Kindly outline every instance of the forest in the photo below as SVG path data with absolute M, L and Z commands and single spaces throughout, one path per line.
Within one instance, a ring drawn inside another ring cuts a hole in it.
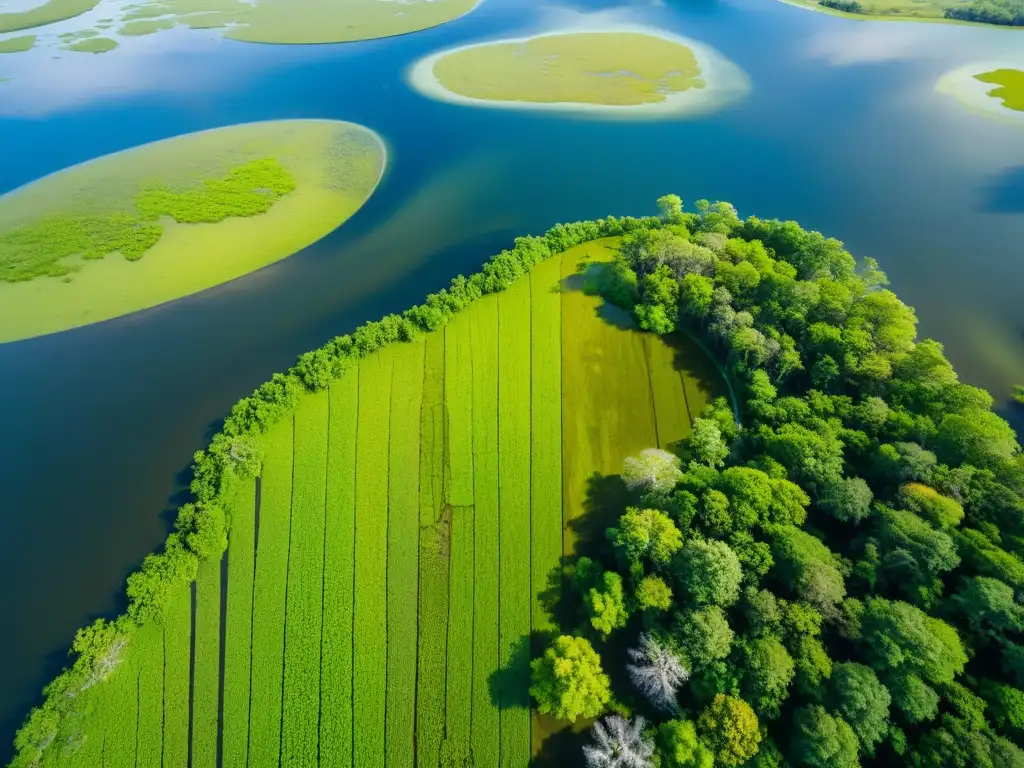
M 968 5 L 949 8 L 945 13 L 946 18 L 1000 25 L 1013 26 L 1024 26 L 1024 0 L 972 0 Z
M 625 461 L 620 477 L 633 496 L 610 514 L 604 538 L 569 565 L 565 610 L 575 631 L 556 638 L 532 663 L 532 693 L 540 710 L 575 719 L 598 717 L 583 753 L 587 766 L 720 766 L 846 768 L 876 765 L 956 767 L 1024 766 L 1024 610 L 1017 599 L 1024 584 L 1024 466 L 1013 429 L 993 411 L 989 393 L 959 381 L 939 342 L 916 338 L 916 316 L 886 286 L 886 277 L 871 258 L 858 265 L 841 243 L 788 222 L 740 219 L 730 204 L 698 201 L 696 213 L 685 213 L 678 196 L 660 198 L 665 228 L 626 234 L 613 273 L 600 284 L 611 302 L 628 303 L 641 327 L 663 335 L 682 325 L 703 336 L 741 384 L 742 424 L 737 425 L 724 401 L 710 407 L 675 453 L 649 449 Z

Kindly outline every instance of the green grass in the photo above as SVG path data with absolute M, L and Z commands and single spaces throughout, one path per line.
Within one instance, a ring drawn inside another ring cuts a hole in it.
M 422 403 L 420 411 L 418 617 L 418 674 L 416 692 L 416 729 L 417 751 L 426 765 L 435 765 L 439 760 L 445 720 L 445 686 L 447 661 L 448 583 L 450 536 L 450 520 L 444 509 L 444 403 L 445 357 L 444 332 L 429 334 L 425 340 Z
M 0 33 L 12 32 L 37 27 L 72 18 L 92 9 L 98 4 L 100 0 L 50 0 L 40 6 L 19 12 L 9 13 L 0 13 Z
M 119 47 L 119 44 L 113 39 L 101 37 L 94 37 L 81 40 L 65 47 L 67 51 L 97 54 L 107 53 Z
M 284 655 L 286 598 L 293 487 L 293 418 L 290 414 L 264 436 L 265 455 L 262 475 L 255 576 L 252 639 L 250 719 L 248 766 L 269 766 L 278 764 L 281 742 L 282 695 L 282 676 Z
M 325 120 L 268 121 L 207 131 L 156 142 L 71 167 L 0 196 L 0 342 L 32 337 L 109 319 L 185 296 L 232 280 L 288 256 L 328 234 L 358 210 L 374 190 L 385 164 L 385 149 L 377 136 L 359 125 Z
M 353 694 L 354 764 L 363 768 L 374 768 L 384 765 L 387 670 L 387 558 L 388 528 L 389 438 L 393 359 L 399 350 L 392 348 L 372 356 L 360 364 L 358 432 L 356 458 L 355 574 L 356 581 L 353 636 L 354 681 Z
M 500 716 L 491 678 L 499 663 L 499 468 L 498 445 L 498 296 L 482 298 L 467 310 L 471 325 L 471 346 L 473 358 L 473 415 L 475 522 L 475 560 L 472 576 L 475 589 L 472 657 L 463 663 L 471 663 L 473 671 L 472 694 L 473 754 L 478 765 L 497 766 L 500 757 L 499 724 Z
M 255 518 L 255 482 L 247 481 L 237 491 L 228 510 L 231 542 L 228 553 L 227 610 L 226 616 L 223 721 L 223 765 L 245 766 L 247 762 L 249 734 L 249 705 L 252 638 Z
M 454 507 L 451 512 L 447 675 L 446 682 L 445 738 L 441 746 L 441 766 L 454 768 L 468 764 L 472 753 L 472 716 L 473 664 L 467 662 L 465 651 L 473 647 L 474 618 L 474 581 L 468 576 L 473 572 L 474 556 L 474 509 L 470 507 Z
M 562 475 L 561 392 L 562 382 L 561 359 L 561 297 L 558 287 L 561 275 L 560 259 L 556 257 L 537 265 L 530 273 L 531 301 L 531 531 L 531 574 L 533 595 L 532 628 L 534 632 L 550 632 L 556 629 L 556 624 L 541 596 L 547 591 L 550 577 L 558 572 L 562 551 Z
M 141 629 L 134 643 L 136 649 L 145 648 L 145 654 L 142 658 L 138 685 L 139 707 L 138 723 L 137 768 L 161 768 L 163 741 L 164 713 L 163 709 L 164 687 L 163 669 L 164 665 L 163 629 L 159 623 L 153 623 Z
M 294 486 L 293 491 L 286 611 L 284 689 L 281 764 L 284 768 L 309 768 L 317 765 L 323 593 L 324 523 L 327 487 L 329 393 L 325 391 L 304 399 L 295 414 Z
M 405 347 L 394 361 L 390 431 L 389 484 L 387 544 L 387 631 L 386 764 L 391 768 L 414 768 L 417 656 L 417 616 L 414 609 L 418 598 L 419 526 L 419 474 L 416 470 L 420 457 L 421 406 L 424 384 L 425 343 L 421 339 Z
M 473 358 L 471 353 L 470 320 L 468 313 L 463 313 L 452 320 L 445 328 L 445 408 L 447 416 L 447 459 L 446 463 L 447 481 L 447 503 L 454 507 L 473 505 L 473 445 L 472 432 L 473 414 L 472 405 Z
M 192 734 L 192 768 L 217 768 L 217 736 L 219 711 L 221 592 L 221 563 L 219 557 L 201 563 L 196 584 L 196 624 Z
M 327 480 L 328 489 L 325 525 L 323 587 L 323 639 L 321 649 L 320 724 L 320 765 L 324 768 L 344 768 L 351 765 L 353 742 L 352 699 L 352 681 L 355 505 L 357 416 L 359 412 L 359 372 L 357 368 L 330 386 Z
M 172 600 L 163 620 L 164 677 L 163 681 L 164 705 L 163 718 L 164 724 L 162 766 L 187 765 L 189 747 L 188 740 L 189 718 L 191 619 L 191 589 L 183 588 Z
M 500 713 L 500 766 L 528 765 L 530 754 L 529 671 L 532 598 L 531 591 L 531 283 L 527 276 L 498 296 L 498 350 L 499 396 L 498 400 L 499 474 L 499 559 L 501 571 L 499 585 L 499 655 L 501 667 L 498 689 Z
M 0 53 L 16 53 L 28 51 L 34 46 L 37 39 L 36 35 L 28 35 L 4 40 L 0 40 Z
M 1003 107 L 1017 111 L 1024 111 L 1024 71 L 1012 69 L 1002 69 L 976 75 L 974 79 L 998 86 L 987 93 L 990 97 L 1002 100 Z

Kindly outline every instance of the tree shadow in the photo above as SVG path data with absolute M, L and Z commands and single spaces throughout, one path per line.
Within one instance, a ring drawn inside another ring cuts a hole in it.
M 584 513 L 569 522 L 569 528 L 574 532 L 576 539 L 575 554 L 604 562 L 608 555 L 608 548 L 603 545 L 606 529 L 614 525 L 627 506 L 636 502 L 635 495 L 629 491 L 620 475 L 602 475 L 596 471 L 587 480 L 586 497 L 584 503 Z M 605 563 L 609 567 L 613 567 L 614 563 Z
M 488 677 L 489 691 L 492 703 L 500 710 L 517 709 L 531 709 L 529 689 L 531 655 L 533 644 L 530 635 L 522 635 L 513 644 L 511 658 Z
M 983 212 L 994 213 L 1024 213 L 1024 165 L 1008 168 L 1003 170 L 983 188 L 981 208 Z
M 562 279 L 559 284 L 559 292 L 572 293 L 582 293 L 592 297 L 598 302 L 595 308 L 595 316 L 610 325 L 622 330 L 636 330 L 637 327 L 629 311 L 611 303 L 600 294 L 595 282 L 598 273 L 608 269 L 608 264 L 601 262 L 590 263 L 581 261 L 582 271 L 577 272 Z
M 580 764 L 582 747 L 590 741 L 588 733 L 593 721 L 589 719 L 569 723 L 555 718 L 549 715 L 543 715 L 535 712 L 532 719 L 533 745 L 533 757 L 529 765 L 538 768 L 562 768 Z

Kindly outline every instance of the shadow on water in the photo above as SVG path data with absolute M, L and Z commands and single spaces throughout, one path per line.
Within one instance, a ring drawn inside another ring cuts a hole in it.
M 988 213 L 1024 213 L 1024 166 L 1016 166 L 1002 170 L 983 190 L 981 210 Z

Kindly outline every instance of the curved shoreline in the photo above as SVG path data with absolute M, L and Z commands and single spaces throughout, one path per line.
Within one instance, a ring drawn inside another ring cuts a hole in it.
M 750 80 L 742 69 L 709 46 L 695 40 L 641 25 L 582 26 L 561 28 L 515 38 L 504 38 L 450 48 L 435 52 L 415 62 L 407 71 L 406 80 L 412 89 L 436 101 L 467 106 L 503 109 L 540 110 L 580 113 L 603 117 L 651 119 L 704 115 L 739 100 L 750 91 Z M 666 95 L 664 101 L 627 106 L 574 102 L 543 102 L 492 100 L 465 96 L 449 90 L 440 82 L 434 73 L 436 63 L 448 55 L 475 48 L 508 43 L 522 43 L 541 38 L 586 33 L 631 33 L 651 36 L 687 47 L 694 53 L 699 69 L 698 77 L 705 82 L 704 88 L 689 88 L 684 91 Z
M 852 13 L 824 6 L 814 2 L 805 2 L 801 0 L 775 0 L 790 6 L 837 17 L 859 21 L 910 22 L 967 26 L 991 29 L 1001 29 L 1007 31 L 1021 31 L 1023 27 L 940 17 L 924 17 L 912 16 Z
M 945 74 L 936 82 L 935 91 L 954 99 L 970 112 L 1005 123 L 1024 127 L 1024 111 L 1014 110 L 1004 106 L 999 98 L 988 95 L 992 91 L 999 88 L 998 84 L 988 83 L 976 79 L 976 75 L 983 74 L 1001 69 L 1024 70 L 1024 60 L 1015 62 L 999 61 L 988 61 L 976 62 L 959 67 Z

